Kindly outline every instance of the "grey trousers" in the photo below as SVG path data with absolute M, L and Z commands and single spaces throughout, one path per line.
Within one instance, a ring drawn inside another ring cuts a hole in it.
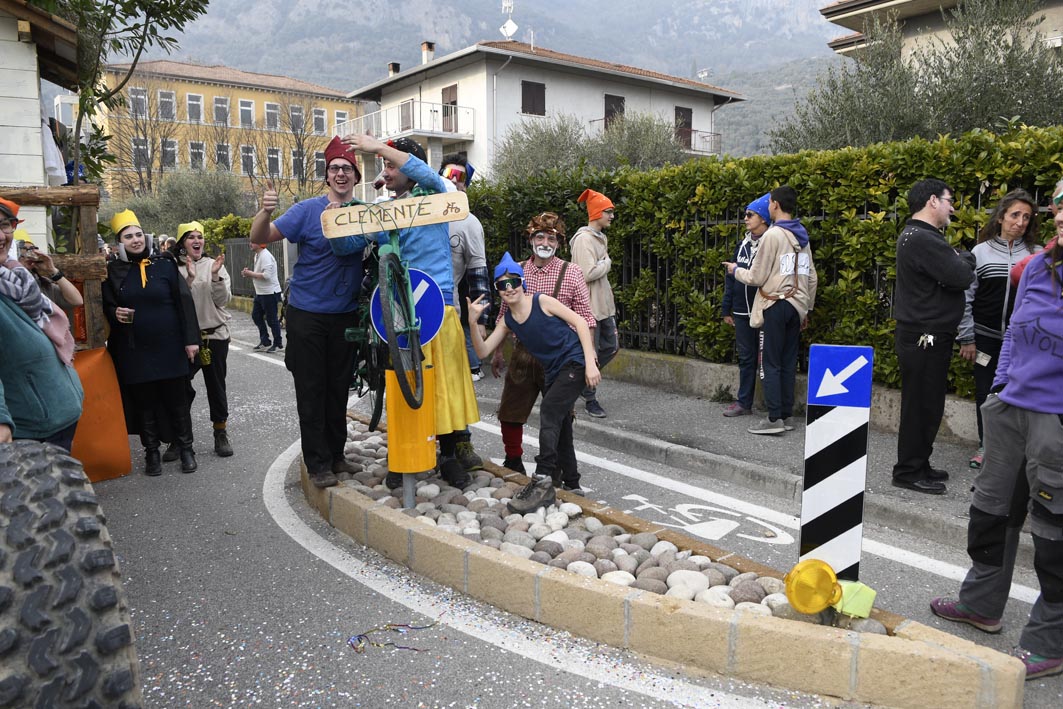
M 977 614 L 990 618 L 1001 618 L 1008 598 L 1022 523 L 1015 513 L 1021 502 L 1013 498 L 1028 485 L 1031 511 L 1030 520 L 1035 549 L 1035 566 L 1041 590 L 1020 638 L 1021 647 L 1045 657 L 1063 657 L 1063 421 L 1059 415 L 1035 412 L 1009 405 L 991 393 L 981 409 L 985 430 L 985 457 L 982 470 L 976 479 L 971 509 L 968 546 L 973 563 L 961 587 L 959 600 Z

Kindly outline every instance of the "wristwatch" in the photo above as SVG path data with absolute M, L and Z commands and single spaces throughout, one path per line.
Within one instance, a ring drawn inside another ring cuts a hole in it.
M 49 277 L 52 282 L 56 283 L 60 280 L 66 276 L 61 270 L 57 269 L 53 275 Z

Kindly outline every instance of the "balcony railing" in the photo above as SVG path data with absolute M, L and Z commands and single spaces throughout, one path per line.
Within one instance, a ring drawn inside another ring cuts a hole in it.
M 721 134 L 713 132 L 696 130 L 676 127 L 674 133 L 676 141 L 686 152 L 692 155 L 719 155 L 722 147 Z M 589 131 L 591 135 L 597 135 L 607 127 L 607 122 L 605 118 L 589 120 Z
M 410 100 L 373 113 L 358 117 L 336 126 L 337 133 L 341 136 L 356 133 L 367 133 L 384 139 L 408 135 L 423 135 L 460 138 L 471 141 L 474 137 L 474 109 L 469 107 Z

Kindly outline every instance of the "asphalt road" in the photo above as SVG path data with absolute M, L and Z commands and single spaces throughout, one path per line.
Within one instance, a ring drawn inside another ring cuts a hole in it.
M 412 574 L 332 530 L 304 503 L 294 475 L 298 433 L 291 381 L 280 356 L 253 353 L 254 335 L 247 316 L 234 314 L 234 346 L 229 358 L 230 434 L 237 455 L 224 460 L 213 455 L 203 385 L 193 407 L 200 470 L 183 476 L 177 463 L 167 464 L 162 478 L 145 478 L 139 442 L 132 438 L 135 466 L 132 475 L 96 485 L 124 574 L 133 614 L 147 706 L 157 707 L 259 706 L 266 707 L 403 707 L 836 706 L 835 701 L 689 673 L 684 668 L 655 666 L 630 655 L 501 612 Z M 785 570 L 796 561 L 794 508 L 776 498 L 576 442 L 585 482 L 593 498 L 710 539 L 713 543 Z M 866 525 L 861 578 L 879 592 L 878 605 L 941 628 L 926 606 L 931 596 L 954 593 L 966 562 L 965 552 L 881 526 Z M 1019 570 L 1018 585 L 1000 636 L 988 636 L 961 625 L 945 629 L 1003 651 L 1015 644 L 1037 582 L 1030 570 Z M 1027 707 L 1063 706 L 1063 681 L 1052 678 L 1027 684 Z M 473 438 L 479 452 L 500 460 L 501 442 L 488 409 Z M 369 633 L 370 643 L 392 642 L 407 649 L 369 644 L 359 654 L 347 644 L 351 637 L 389 624 L 431 627 Z

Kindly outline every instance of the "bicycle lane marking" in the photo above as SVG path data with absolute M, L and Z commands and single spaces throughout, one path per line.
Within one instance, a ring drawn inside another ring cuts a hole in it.
M 799 530 L 800 523 L 797 517 L 722 494 L 712 492 L 690 484 L 674 480 L 577 450 L 577 460 L 611 472 L 705 502 L 723 506 L 749 516 L 778 525 L 786 529 Z M 963 581 L 968 569 L 864 537 L 863 551 L 885 559 L 954 581 Z M 1009 596 L 1032 605 L 1039 596 L 1039 590 L 1013 582 Z M 501 437 L 501 431 L 498 426 L 477 422 L 472 427 Z M 523 441 L 538 448 L 537 436 L 531 436 L 526 429 Z
M 348 577 L 393 602 L 478 640 L 555 669 L 661 701 L 696 707 L 765 707 L 766 700 L 727 693 L 716 687 L 702 686 L 646 670 L 646 663 L 640 668 L 625 660 L 619 664 L 606 658 L 599 658 L 585 648 L 566 648 L 544 636 L 554 631 L 547 625 L 541 631 L 527 626 L 508 628 L 463 608 L 439 607 L 438 596 L 392 577 L 384 575 L 322 537 L 301 520 L 283 493 L 287 472 L 299 457 L 301 440 L 297 439 L 273 461 L 266 473 L 262 489 L 264 505 L 276 524 L 294 541 L 312 554 Z M 404 568 L 402 575 L 415 576 Z M 578 639 L 578 644 L 590 644 L 586 640 Z M 721 682 L 732 681 L 722 677 Z

